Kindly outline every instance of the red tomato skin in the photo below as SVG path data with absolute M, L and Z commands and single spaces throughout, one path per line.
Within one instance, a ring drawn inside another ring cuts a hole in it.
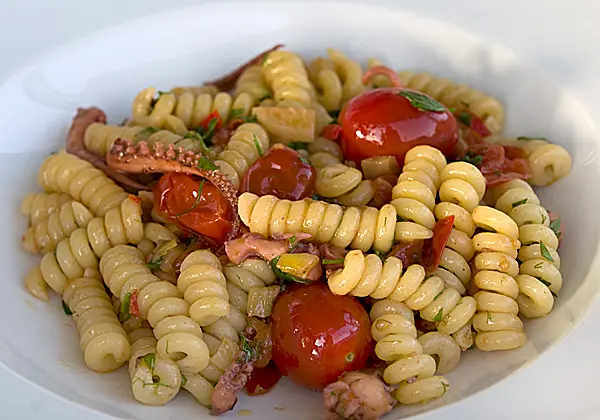
M 445 156 L 451 156 L 458 140 L 457 123 L 455 117 L 447 110 L 443 112 L 435 112 L 425 111 L 415 108 L 408 99 L 399 94 L 403 91 L 414 91 L 402 88 L 383 88 L 368 91 L 357 96 L 348 102 L 341 112 L 339 118 L 342 128 L 342 148 L 345 158 L 354 161 L 358 166 L 361 160 L 369 157 L 390 155 L 395 157 L 402 167 L 406 152 L 416 145 L 429 145 L 440 149 Z
M 437 221 L 433 231 L 433 237 L 425 241 L 423 247 L 421 260 L 420 264 L 423 265 L 427 272 L 430 273 L 434 272 L 438 267 L 444 248 L 445 248 L 453 228 L 455 216 L 451 215 Z
M 273 360 L 283 375 L 300 385 L 316 389 L 322 389 L 327 385 L 336 381 L 343 372 L 359 370 L 365 367 L 373 346 L 370 330 L 370 319 L 364 308 L 354 297 L 334 295 L 325 284 L 320 282 L 309 285 L 292 285 L 284 293 L 279 296 L 274 306 L 272 317 Z
M 278 383 L 282 376 L 272 360 L 266 367 L 260 368 L 254 368 L 246 384 L 246 390 L 248 394 L 252 396 L 257 395 L 261 395 L 269 392 Z
M 181 227 L 209 237 L 219 243 L 223 243 L 231 229 L 232 225 L 231 209 L 226 199 L 215 186 L 208 181 L 204 182 L 201 192 L 201 198 L 196 204 L 197 194 L 201 181 L 191 176 L 179 173 L 167 173 L 160 178 L 153 191 L 156 212 L 171 222 Z
M 240 188 L 241 192 L 249 192 L 259 195 L 273 195 L 281 199 L 296 200 L 310 197 L 315 193 L 316 179 L 316 170 L 294 150 L 282 145 L 274 145 L 247 170 L 242 180 Z

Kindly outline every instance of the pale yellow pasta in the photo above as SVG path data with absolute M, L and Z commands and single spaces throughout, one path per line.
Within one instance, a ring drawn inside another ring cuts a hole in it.
M 236 96 L 243 94 L 243 93 L 251 95 L 257 103 L 270 96 L 271 92 L 263 74 L 263 71 L 260 65 L 253 65 L 248 67 L 244 70 L 236 81 L 235 90 Z
M 455 340 L 447 334 L 435 331 L 424 334 L 419 337 L 418 340 L 422 347 L 423 353 L 433 356 L 437 356 L 437 367 L 436 374 L 440 375 L 448 373 L 456 368 L 460 360 L 461 353 L 461 349 Z
M 48 191 L 68 194 L 75 200 L 80 202 L 92 211 L 96 216 L 104 216 L 109 209 L 118 207 L 128 195 L 122 188 L 117 185 L 101 171 L 88 162 L 62 151 L 47 157 L 38 171 L 38 184 Z
M 449 80 L 435 76 L 429 73 L 417 73 L 409 71 L 403 71 L 397 74 L 404 86 L 427 94 L 440 102 L 449 108 L 453 108 L 456 112 L 467 111 L 471 112 L 481 119 L 493 134 L 497 134 L 503 130 L 505 115 L 503 105 L 495 98 L 483 92 Z
M 100 279 L 91 277 L 72 279 L 64 290 L 63 300 L 72 312 L 73 318 L 77 324 L 80 336 L 80 347 L 84 354 L 84 359 L 87 366 L 94 371 L 102 373 L 114 371 L 129 360 L 131 356 L 131 349 L 127 335 L 118 319 L 108 296 Z
M 189 317 L 189 305 L 181 296 L 177 287 L 166 281 L 162 281 L 151 273 L 150 269 L 146 267 L 145 257 L 137 248 L 125 245 L 119 245 L 107 251 L 100 260 L 100 271 L 105 282 L 113 294 L 123 301 L 133 294 L 137 292 L 140 318 L 148 320 L 153 329 L 157 342 L 156 356 L 169 358 L 177 363 L 182 373 L 198 374 L 209 365 L 209 350 L 202 338 L 202 332 L 198 323 Z
M 214 110 L 218 113 L 221 121 L 228 121 L 233 110 L 240 116 L 247 116 L 256 102 L 254 97 L 247 93 L 241 93 L 235 99 L 227 92 L 220 92 L 214 95 L 210 93 L 201 93 L 196 95 L 191 92 L 183 92 L 178 95 L 170 92 L 162 93 L 155 100 L 156 89 L 151 87 L 143 90 L 134 99 L 132 107 L 132 123 L 146 127 L 164 128 L 170 120 L 172 125 L 176 124 L 171 117 L 177 117 L 186 128 L 197 128 Z
M 547 315 L 553 308 L 553 301 L 552 293 L 558 293 L 562 286 L 562 277 L 560 273 L 560 258 L 557 250 L 559 242 L 555 232 L 549 227 L 550 219 L 548 213 L 533 190 L 517 186 L 509 189 L 505 189 L 496 202 L 495 207 L 510 216 L 519 227 L 519 238 L 521 245 L 518 255 L 522 267 L 518 269 L 522 276 L 517 281 L 522 292 L 517 299 L 522 314 L 527 317 L 539 317 Z M 533 284 L 531 279 L 536 280 L 540 285 Z
M 157 356 L 157 342 L 152 330 L 145 321 L 141 323 L 136 319 L 132 318 L 123 324 L 128 333 L 132 354 L 129 364 L 129 372 L 133 395 L 136 400 L 143 404 L 154 406 L 161 406 L 172 400 L 179 392 L 182 382 L 182 376 L 179 368 L 175 362 L 165 356 Z
M 246 314 L 248 305 L 248 294 L 251 289 L 263 288 L 274 284 L 276 277 L 268 263 L 261 259 L 250 258 L 238 265 L 234 265 L 230 264 L 223 267 L 223 271 L 227 280 L 227 288 L 231 305 L 238 309 L 241 313 Z
M 395 237 L 396 241 L 408 241 L 431 238 L 433 234 L 432 230 L 435 224 L 434 210 L 436 193 L 440 183 L 440 173 L 446 165 L 446 160 L 444 156 L 439 150 L 429 146 L 416 146 L 408 151 L 405 158 L 405 165 L 396 185 L 392 191 L 392 204 L 402 220 L 396 226 Z
M 239 126 L 230 138 L 223 151 L 218 154 L 216 158 L 215 163 L 219 168 L 230 180 L 235 187 L 239 187 L 242 178 L 251 165 L 255 163 L 261 155 L 267 151 L 269 147 L 270 141 L 266 131 L 260 125 L 253 123 L 247 123 Z
M 62 295 L 69 279 L 83 277 L 86 269 L 98 269 L 98 259 L 112 246 L 129 243 L 136 244 L 143 239 L 143 224 L 141 218 L 142 211 L 139 202 L 134 199 L 126 198 L 119 208 L 111 208 L 104 217 L 98 217 L 91 220 L 85 228 L 78 228 L 72 232 L 70 236 L 60 241 L 55 250 L 44 255 L 39 266 L 43 279 L 57 294 Z M 26 277 L 26 283 L 30 280 L 30 276 L 37 272 L 35 267 Z
M 259 197 L 250 193 L 243 193 L 239 198 L 238 207 L 241 220 L 252 232 L 261 234 L 266 237 L 279 234 L 304 232 L 312 235 L 313 240 L 320 243 L 329 243 L 342 248 L 348 247 L 365 251 L 371 248 L 377 251 L 386 252 L 392 248 L 396 221 L 396 211 L 393 205 L 384 205 L 380 210 L 370 207 L 351 207 L 343 208 L 338 205 L 307 199 L 293 202 L 288 200 L 282 200 L 270 195 Z
M 39 266 L 37 266 L 30 270 L 29 270 L 25 277 L 24 282 L 25 287 L 28 293 L 36 298 L 46 302 L 50 300 L 50 296 L 48 292 L 48 285 L 44 279 L 42 272 Z
M 373 304 L 369 313 L 370 318 L 372 323 L 376 319 L 384 315 L 389 314 L 400 314 L 414 324 L 415 320 L 413 311 L 407 307 L 405 303 L 394 301 L 388 298 L 384 299 L 378 300 Z
M 262 67 L 263 74 L 272 91 L 275 102 L 279 103 L 284 101 L 294 102 L 307 107 L 315 100 L 315 93 L 313 85 L 310 83 L 307 71 L 300 57 L 293 53 L 286 51 L 275 51 L 268 54 L 268 56 L 263 60 Z
M 22 239 L 23 246 L 28 252 L 35 253 L 46 253 L 51 252 L 55 249 L 59 242 L 69 236 L 72 232 L 78 228 L 85 228 L 94 217 L 92 213 L 81 203 L 75 201 L 71 201 L 63 204 L 60 208 L 48 215 L 47 219 L 38 222 L 35 226 L 28 228 Z
M 316 89 L 318 102 L 324 106 L 329 111 L 335 111 L 341 109 L 343 97 L 343 89 L 342 82 L 339 75 L 335 70 L 335 64 L 330 60 L 322 58 L 318 58 L 312 61 L 308 67 L 310 79 Z
M 21 206 L 21 212 L 28 217 L 30 227 L 35 227 L 40 222 L 47 219 L 49 215 L 56 211 L 64 204 L 73 200 L 68 194 L 60 193 L 51 193 L 44 192 L 28 194 L 22 201 Z
M 208 326 L 229 313 L 229 297 L 226 288 L 226 280 L 223 274 L 220 261 L 214 254 L 207 250 L 199 250 L 191 253 L 183 260 L 180 268 L 181 272 L 177 280 L 177 286 L 186 301 L 190 306 L 189 311 L 190 317 L 196 321 L 201 326 Z
M 116 139 L 128 140 L 136 143 L 138 139 L 138 133 L 146 129 L 139 126 L 119 126 L 100 123 L 91 123 L 86 129 L 84 135 L 84 144 L 87 149 L 101 156 L 106 156 Z
M 318 169 L 342 163 L 343 155 L 341 148 L 336 142 L 321 137 L 317 137 L 314 142 L 308 144 L 307 148 L 308 154 L 308 159 L 312 166 Z
M 378 358 L 389 363 L 383 374 L 384 381 L 391 385 L 399 385 L 395 395 L 400 404 L 410 404 L 426 402 L 444 395 L 450 385 L 443 376 L 435 376 L 436 370 L 436 363 L 433 357 L 424 353 L 422 346 L 417 338 L 417 332 L 413 323 L 400 314 L 386 314 L 374 320 L 370 331 L 376 343 L 375 352 Z
M 356 61 L 350 59 L 340 51 L 335 49 L 329 48 L 327 52 L 330 58 L 334 63 L 336 71 L 341 79 L 343 92 L 342 99 L 343 104 L 352 98 L 363 92 L 365 88 L 362 83 L 363 73 L 361 65 Z
M 336 164 L 317 169 L 316 184 L 316 191 L 320 196 L 328 198 L 333 198 L 340 204 L 348 206 L 356 206 L 365 205 L 369 203 L 373 197 L 374 191 L 370 180 L 362 180 L 363 176 L 360 170 L 341 164 Z
M 519 285 L 513 276 L 516 263 L 515 259 L 520 245 L 518 238 L 518 228 L 515 222 L 505 214 L 491 207 L 479 206 L 473 212 L 473 220 L 476 226 L 495 233 L 482 232 L 473 237 L 473 243 L 476 252 L 480 252 L 477 264 L 483 268 L 476 273 L 473 279 L 474 284 L 479 290 L 474 296 L 477 302 L 477 313 L 473 319 L 473 327 L 478 333 L 474 340 L 477 348 L 484 351 L 511 350 L 522 346 L 526 343 L 527 338 L 523 330 L 523 323 L 518 317 L 519 307 L 516 301 L 519 295 Z

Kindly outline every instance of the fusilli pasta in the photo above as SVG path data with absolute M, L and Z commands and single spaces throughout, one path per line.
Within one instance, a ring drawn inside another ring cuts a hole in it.
M 317 170 L 316 183 L 316 190 L 319 195 L 326 198 L 334 198 L 337 203 L 347 206 L 362 206 L 368 204 L 372 199 L 374 195 L 374 190 L 370 180 L 363 180 L 363 175 L 361 171 L 340 163 L 320 168 Z
M 260 65 L 253 65 L 245 69 L 237 80 L 235 87 L 235 94 L 238 96 L 244 93 L 251 95 L 257 103 L 271 96 L 271 92 L 263 74 L 263 71 Z
M 58 210 L 65 203 L 72 201 L 72 199 L 68 194 L 60 193 L 51 193 L 44 192 L 29 194 L 22 200 L 21 207 L 21 213 L 29 217 L 29 227 L 35 227 L 40 222 L 47 219 L 51 213 Z

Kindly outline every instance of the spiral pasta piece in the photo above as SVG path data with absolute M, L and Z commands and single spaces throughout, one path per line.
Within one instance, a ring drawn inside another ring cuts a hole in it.
M 38 182 L 45 190 L 68 194 L 75 200 L 80 202 L 98 216 L 104 216 L 111 209 L 118 207 L 129 194 L 117 185 L 101 171 L 88 162 L 62 151 L 46 158 L 38 171 Z
M 254 233 L 259 233 L 266 237 L 279 234 L 304 232 L 310 234 L 315 241 L 321 243 L 328 243 L 341 248 L 359 249 L 365 252 L 372 248 L 376 251 L 387 252 L 392 248 L 396 222 L 396 210 L 392 204 L 385 205 L 379 210 L 372 207 L 349 207 L 343 208 L 338 205 L 307 199 L 296 201 L 282 200 L 270 195 L 259 197 L 251 193 L 242 193 L 238 201 L 238 207 L 241 220 Z
M 207 250 L 193 252 L 184 259 L 181 265 L 181 272 L 177 281 L 177 286 L 186 301 L 190 306 L 189 310 L 190 316 L 201 326 L 208 326 L 229 313 L 229 297 L 226 288 L 226 280 L 219 260 L 214 254 Z
M 77 278 L 70 281 L 63 294 L 63 300 L 71 310 L 80 335 L 80 347 L 84 354 L 84 359 L 87 366 L 94 371 L 102 373 L 110 372 L 117 369 L 131 358 L 131 347 L 126 334 L 114 311 L 113 307 L 101 281 L 97 278 L 91 277 Z
M 316 183 L 316 191 L 320 196 L 328 198 L 334 198 L 337 203 L 347 206 L 362 206 L 368 204 L 372 199 L 374 195 L 374 189 L 370 180 L 363 180 L 363 175 L 361 171 L 340 163 L 333 165 L 320 168 L 317 170 Z
M 516 301 L 519 294 L 519 286 L 515 278 L 518 274 L 519 268 L 515 258 L 520 247 L 518 226 L 509 216 L 491 207 L 483 206 L 477 206 L 472 213 L 473 220 L 476 226 L 488 231 L 476 234 L 472 239 L 475 250 L 478 254 L 475 258 L 475 266 L 478 270 L 473 279 L 474 285 L 480 290 L 473 296 L 477 302 L 477 313 L 473 319 L 473 327 L 478 333 L 474 340 L 477 348 L 484 351 L 511 350 L 522 346 L 526 343 L 527 338 L 523 330 L 523 323 L 518 317 L 519 307 Z
M 341 164 L 343 160 L 343 153 L 340 146 L 334 141 L 326 139 L 322 137 L 318 137 L 314 142 L 308 144 L 307 149 L 309 162 L 314 167 L 318 169 L 324 168 L 328 166 L 332 166 L 337 164 Z
M 434 275 L 426 277 L 425 269 L 421 266 L 416 264 L 409 266 L 404 271 L 401 260 L 393 256 L 386 258 L 384 263 L 376 254 L 364 254 L 359 250 L 352 250 L 345 256 L 343 268 L 338 270 L 329 277 L 328 282 L 329 288 L 334 294 L 343 295 L 350 294 L 357 297 L 369 296 L 375 299 L 383 299 L 387 298 L 395 302 L 403 302 L 411 310 L 420 311 L 421 318 L 431 322 L 436 322 L 439 331 L 448 335 L 455 333 L 469 323 L 476 311 L 476 304 L 475 299 L 469 296 L 463 298 L 455 288 L 447 286 L 441 277 Z
M 446 165 L 446 160 L 444 156 L 439 150 L 429 146 L 416 146 L 408 151 L 405 158 L 405 164 L 396 184 L 392 191 L 392 204 L 395 208 L 398 215 L 402 220 L 396 226 L 395 237 L 397 241 L 411 241 L 430 238 L 434 235 L 432 231 L 436 223 L 433 211 L 435 207 L 435 200 L 437 189 L 440 185 L 440 173 Z
M 247 123 L 241 125 L 237 128 L 222 152 L 219 153 L 215 162 L 220 169 L 230 180 L 234 186 L 238 188 L 243 177 L 246 172 L 259 158 L 262 152 L 268 150 L 270 143 L 269 137 L 266 131 L 260 125 L 253 123 Z
M 163 93 L 155 100 L 156 89 L 151 87 L 143 90 L 134 99 L 132 107 L 132 123 L 146 127 L 164 128 L 169 122 L 169 117 L 177 117 L 186 128 L 197 128 L 214 110 L 219 114 L 221 121 L 226 122 L 235 108 L 237 115 L 248 115 L 255 102 L 254 97 L 247 93 L 241 93 L 234 99 L 229 93 L 221 92 L 214 95 L 207 93 L 200 93 L 196 95 L 192 92 L 183 92 L 178 95 L 170 92 Z
M 28 229 L 23 237 L 22 243 L 24 248 L 29 252 L 36 253 L 40 252 L 45 254 L 54 250 L 60 241 L 68 237 L 78 228 L 85 228 L 94 217 L 92 213 L 81 203 L 74 201 L 70 201 L 62 205 L 60 209 L 48 215 L 47 219 L 38 222 L 35 226 Z
M 141 321 L 135 317 L 124 323 L 131 345 L 132 356 L 129 362 L 129 372 L 133 395 L 136 400 L 143 404 L 154 406 L 164 405 L 173 399 L 179 392 L 182 382 L 182 375 L 179 368 L 175 362 L 165 356 L 157 356 L 157 342 L 152 330 L 146 321 Z
M 315 99 L 315 93 L 313 85 L 310 83 L 307 71 L 300 57 L 293 53 L 286 51 L 272 51 L 264 60 L 262 66 L 263 75 L 273 92 L 273 97 L 276 103 L 287 102 L 292 102 L 300 104 L 307 108 Z
M 468 111 L 474 114 L 483 121 L 488 129 L 494 134 L 501 132 L 504 127 L 505 114 L 503 106 L 499 100 L 483 92 L 428 73 L 417 73 L 410 71 L 401 71 L 398 75 L 402 83 L 408 88 L 423 92 L 434 98 L 449 108 L 454 108 L 457 112 Z
M 45 220 L 54 212 L 60 209 L 62 205 L 73 200 L 68 194 L 60 193 L 51 193 L 44 192 L 28 194 L 22 201 L 21 206 L 21 213 L 28 216 L 29 221 L 28 225 L 31 227 L 35 227 L 40 222 Z
M 263 71 L 260 65 L 253 65 L 246 68 L 239 77 L 236 82 L 235 89 L 236 96 L 240 95 L 244 93 L 251 95 L 257 103 L 271 96 L 271 92 L 263 74 Z
M 562 286 L 562 276 L 560 272 L 560 258 L 557 250 L 559 242 L 555 232 L 549 227 L 550 217 L 533 190 L 529 188 L 516 187 L 508 189 L 500 196 L 495 205 L 497 209 L 509 215 L 519 227 L 519 239 L 522 245 L 517 256 L 520 262 L 519 275 L 515 279 L 518 283 L 520 292 L 517 301 L 521 314 L 529 318 L 546 316 L 552 310 L 554 302 L 553 294 L 558 293 Z
M 123 301 L 133 293 L 137 292 L 140 318 L 147 319 L 154 330 L 154 335 L 158 341 L 156 353 L 158 357 L 166 357 L 176 362 L 182 373 L 198 374 L 209 365 L 209 351 L 206 344 L 202 338 L 202 331 L 198 323 L 189 317 L 189 305 L 181 296 L 176 286 L 153 275 L 146 266 L 144 255 L 136 248 L 125 245 L 119 245 L 107 251 L 100 260 L 100 271 L 105 282 L 113 294 Z
M 397 400 L 402 404 L 411 404 L 425 402 L 440 397 L 445 394 L 449 386 L 448 380 L 441 376 L 435 376 L 436 370 L 436 363 L 433 357 L 423 353 L 423 347 L 417 338 L 417 332 L 413 323 L 405 317 L 399 314 L 387 314 L 379 317 L 373 321 L 371 332 L 372 336 L 376 343 L 375 352 L 378 358 L 389 363 L 383 374 L 384 381 L 391 385 L 399 385 L 395 395 Z
M 357 61 L 349 59 L 347 56 L 340 51 L 332 48 L 328 48 L 327 52 L 330 58 L 334 63 L 336 71 L 341 79 L 343 91 L 342 100 L 342 105 L 352 98 L 363 92 L 365 88 L 362 83 L 363 73 L 361 65 Z
M 453 278 L 450 284 L 459 290 L 462 294 L 471 279 L 471 270 L 468 263 L 474 255 L 472 240 L 475 228 L 472 218 L 471 213 L 479 204 L 485 193 L 486 183 L 485 178 L 475 166 L 466 162 L 454 162 L 447 165 L 442 171 L 440 176 L 441 184 L 439 191 L 440 202 L 435 206 L 434 213 L 438 219 L 454 215 L 454 224 L 448 241 L 440 260 L 440 269 L 449 272 L 443 278 L 455 277 L 463 284 L 457 287 L 457 281 Z
M 340 77 L 336 71 L 333 61 L 322 58 L 317 58 L 311 62 L 308 68 L 310 79 L 316 89 L 318 102 L 324 106 L 326 110 L 331 111 L 341 110 L 343 95 L 343 86 Z
M 133 196 L 122 201 L 120 208 L 111 208 L 104 217 L 98 217 L 91 220 L 85 228 L 76 228 L 69 237 L 60 241 L 53 252 L 46 253 L 43 257 L 39 266 L 31 270 L 26 276 L 25 283 L 29 284 L 35 281 L 39 282 L 41 277 L 57 294 L 62 295 L 69 280 L 83 276 L 86 269 L 96 269 L 98 265 L 98 259 L 110 248 L 116 245 L 129 243 L 138 244 L 143 238 L 143 224 L 141 218 L 142 211 L 138 199 Z

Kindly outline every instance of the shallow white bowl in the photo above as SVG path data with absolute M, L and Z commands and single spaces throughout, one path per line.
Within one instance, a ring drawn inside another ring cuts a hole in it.
M 585 108 L 566 92 L 534 68 L 528 67 L 507 49 L 483 41 L 457 27 L 403 12 L 373 6 L 345 4 L 341 13 L 340 4 L 319 3 L 317 10 L 300 3 L 262 5 L 241 3 L 233 7 L 230 3 L 188 9 L 140 19 L 96 33 L 49 53 L 0 85 L 0 122 L 4 138 L 0 158 L 0 185 L 8 203 L 0 208 L 2 219 L 6 223 L 0 246 L 5 263 L 3 289 L 0 298 L 0 361 L 6 369 L 62 398 L 117 418 L 153 420 L 168 418 L 209 418 L 207 412 L 184 392 L 173 402 L 162 408 L 145 407 L 133 402 L 126 370 L 107 375 L 92 374 L 84 365 L 74 324 L 63 312 L 58 298 L 47 304 L 35 301 L 22 286 L 23 274 L 39 260 L 21 251 L 19 242 L 26 225 L 19 213 L 19 203 L 26 193 L 36 190 L 36 170 L 46 155 L 62 146 L 71 119 L 77 106 L 96 105 L 106 110 L 114 123 L 129 115 L 131 98 L 149 84 L 165 90 L 172 86 L 197 84 L 226 72 L 265 48 L 280 42 L 308 58 L 324 54 L 325 47 L 335 47 L 360 60 L 378 56 L 392 67 L 431 71 L 494 94 L 506 104 L 509 135 L 542 135 L 567 147 L 573 156 L 574 168 L 570 177 L 538 192 L 544 204 L 561 216 L 568 232 L 560 250 L 565 283 L 550 317 L 525 323 L 530 343 L 518 351 L 489 354 L 476 351 L 465 352 L 458 368 L 448 376 L 452 386 L 446 396 L 428 405 L 402 408 L 388 417 L 399 418 L 456 402 L 489 387 L 526 365 L 563 337 L 583 318 L 598 294 L 600 285 L 591 275 L 599 269 L 598 244 L 600 225 L 595 213 L 600 206 L 600 198 L 593 193 L 600 171 L 596 155 L 600 136 Z M 230 416 L 241 410 L 247 419 L 280 418 L 288 420 L 325 418 L 319 394 L 299 388 L 284 381 L 266 397 L 242 398 Z

